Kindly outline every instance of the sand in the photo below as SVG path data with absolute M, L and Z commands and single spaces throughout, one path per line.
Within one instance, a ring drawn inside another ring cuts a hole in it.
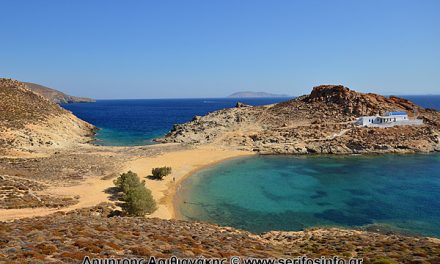
M 223 149 L 216 145 L 207 145 L 200 147 L 196 147 L 192 149 L 179 150 L 165 153 L 155 156 L 138 158 L 124 164 L 122 171 L 116 173 L 124 172 L 130 170 L 137 173 L 141 179 L 145 179 L 146 185 L 151 191 L 158 205 L 158 210 L 148 217 L 157 217 L 163 219 L 171 219 L 176 217 L 173 202 L 173 198 L 179 184 L 183 179 L 189 176 L 198 170 L 203 168 L 231 158 L 250 155 L 255 153 L 237 150 Z M 104 180 L 100 177 L 89 177 L 80 184 L 74 186 L 64 187 L 54 187 L 43 191 L 43 193 L 61 196 L 68 196 L 72 197 L 79 196 L 78 203 L 71 206 L 60 208 L 34 208 L 12 209 L 0 209 L 0 221 L 10 221 L 16 219 L 28 217 L 44 216 L 55 212 L 66 211 L 93 206 L 103 202 L 110 202 L 109 194 L 105 192 L 106 189 L 114 186 L 113 179 L 108 179 Z M 172 167 L 172 174 L 165 177 L 162 181 L 147 179 L 146 176 L 150 175 L 153 167 L 169 166 Z
M 56 212 L 68 211 L 96 205 L 102 202 L 107 202 L 109 195 L 104 190 L 113 185 L 113 180 L 102 180 L 97 177 L 93 177 L 85 180 L 85 181 L 78 185 L 66 187 L 51 187 L 41 193 L 50 194 L 61 196 L 71 196 L 69 197 L 79 196 L 78 203 L 71 206 L 60 208 L 49 208 L 45 207 L 16 209 L 0 209 L 0 221 L 9 221 L 11 220 L 29 217 L 44 216 Z
M 182 180 L 199 170 L 206 167 L 231 158 L 254 155 L 256 153 L 236 150 L 221 149 L 215 146 L 208 145 L 189 150 L 185 150 L 166 153 L 161 156 L 144 158 L 136 160 L 127 164 L 126 170 L 130 170 L 142 177 L 147 176 L 151 174 L 151 169 L 155 167 L 168 166 L 172 167 L 172 174 L 168 175 L 162 181 L 146 179 L 146 185 L 152 192 L 153 196 L 156 200 L 158 205 L 158 210 L 148 217 L 155 217 L 163 219 L 171 219 L 176 217 L 173 202 L 174 195 L 178 187 Z

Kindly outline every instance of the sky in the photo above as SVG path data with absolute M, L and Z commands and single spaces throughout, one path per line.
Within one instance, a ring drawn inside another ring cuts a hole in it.
M 324 84 L 341 84 L 358 91 L 385 94 L 440 94 L 440 0 L 371 0 L 367 1 L 337 0 L 308 1 L 290 0 L 263 1 L 259 0 L 163 0 L 157 1 L 69 0 L 0 0 L 1 7 L 0 26 L 0 76 L 49 86 L 73 95 L 104 99 L 224 97 L 234 92 L 247 90 L 296 95 L 309 93 L 313 86 Z

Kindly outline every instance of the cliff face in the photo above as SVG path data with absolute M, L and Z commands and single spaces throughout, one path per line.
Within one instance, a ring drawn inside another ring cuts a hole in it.
M 88 103 L 95 102 L 95 100 L 90 98 L 79 97 L 71 96 L 51 88 L 46 87 L 38 84 L 32 83 L 24 82 L 27 88 L 40 95 L 48 99 L 49 100 L 58 104 L 61 103 Z
M 341 154 L 360 153 L 411 152 L 427 152 L 440 151 L 440 113 L 431 109 L 425 109 L 405 99 L 394 97 L 389 98 L 371 93 L 366 94 L 353 91 L 348 88 L 338 85 L 321 85 L 313 88 L 312 93 L 281 103 L 267 106 L 249 107 L 240 107 L 213 112 L 203 117 L 197 117 L 191 122 L 176 126 L 161 142 L 182 142 L 195 144 L 202 143 L 216 143 L 266 153 L 284 153 L 288 154 L 327 153 Z M 399 126 L 388 128 L 367 128 L 354 126 L 354 121 L 360 116 L 382 114 L 388 111 L 404 111 L 408 113 L 410 118 L 419 118 L 424 120 L 424 125 L 416 126 Z
M 42 149 L 60 148 L 74 144 L 85 142 L 90 140 L 95 127 L 79 119 L 70 112 L 62 108 L 56 104 L 37 94 L 28 89 L 24 83 L 18 81 L 7 79 L 0 79 L 0 155 L 13 155 L 14 153 L 31 152 Z

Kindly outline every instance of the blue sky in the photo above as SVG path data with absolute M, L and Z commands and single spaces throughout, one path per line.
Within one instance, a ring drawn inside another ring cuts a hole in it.
M 45 0 L 41 1 L 3 0 L 1 4 L 0 29 L 0 76 L 43 84 L 76 95 L 98 98 L 139 98 L 222 97 L 236 91 L 249 90 L 298 95 L 308 93 L 313 86 L 321 84 L 342 84 L 359 91 L 387 94 L 440 94 L 440 1 L 371 0 L 367 1 L 316 1 L 203 0 L 167 1 L 89 1 Z

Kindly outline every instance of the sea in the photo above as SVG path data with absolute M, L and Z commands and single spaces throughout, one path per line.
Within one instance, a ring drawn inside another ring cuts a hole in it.
M 239 102 L 255 106 L 277 103 L 288 100 L 290 98 L 242 98 L 238 99 L 228 98 L 206 98 L 204 99 L 141 99 L 119 100 L 99 100 L 95 103 L 80 103 L 62 104 L 64 108 L 71 111 L 80 118 L 98 127 L 95 144 L 111 146 L 134 146 L 152 144 L 154 138 L 162 137 L 171 130 L 174 124 L 184 123 L 192 120 L 195 115 L 205 115 L 210 112 L 226 108 L 234 107 L 238 101 Z
M 257 233 L 273 230 L 300 230 L 311 227 L 330 226 L 364 228 L 376 228 L 404 233 L 440 237 L 440 154 L 425 154 L 405 155 L 387 154 L 367 156 L 261 156 L 233 159 L 200 171 L 185 180 L 180 187 L 176 199 L 179 217 L 183 219 L 203 221 L 242 229 Z M 169 132 L 174 124 L 190 121 L 195 115 L 204 115 L 210 112 L 225 108 L 234 107 L 238 101 L 252 105 L 260 105 L 271 104 L 287 100 L 288 98 L 208 98 L 200 99 L 99 100 L 95 103 L 77 103 L 61 105 L 81 118 L 93 124 L 99 128 L 95 144 L 113 146 L 130 146 L 154 144 L 153 139 L 162 136 Z M 427 108 L 433 108 L 440 111 L 440 95 L 435 95 L 419 96 L 401 96 Z
M 274 230 L 283 230 L 294 231 L 312 227 L 344 227 L 366 229 L 371 227 L 390 232 L 440 237 L 440 154 L 397 155 L 388 154 L 369 156 L 262 156 L 234 159 L 200 171 L 184 180 L 175 199 L 178 212 L 182 219 L 202 221 L 233 227 L 258 233 Z

